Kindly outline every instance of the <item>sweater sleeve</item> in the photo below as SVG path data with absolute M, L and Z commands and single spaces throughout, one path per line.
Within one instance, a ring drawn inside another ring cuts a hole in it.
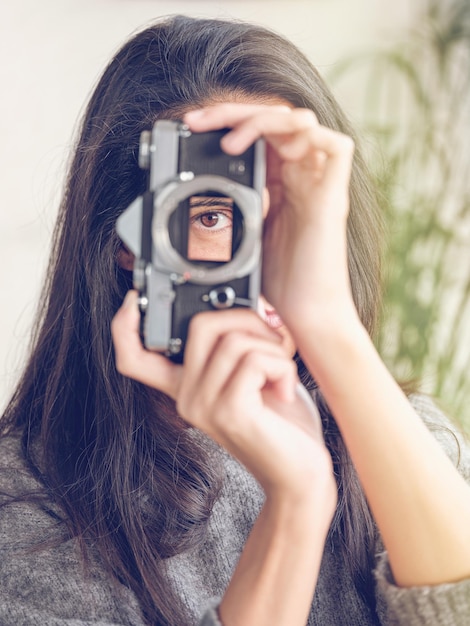
M 470 617 L 470 578 L 456 583 L 433 586 L 408 588 L 399 588 L 394 582 L 388 561 L 386 553 L 382 553 L 379 558 L 376 572 L 378 595 L 378 611 L 383 625 L 411 626 L 426 626 L 431 624 L 435 626 L 468 626 Z
M 204 614 L 201 621 L 199 622 L 198 626 L 223 626 L 221 622 L 217 613 L 217 607 L 220 602 L 220 599 L 215 599 L 210 602 L 210 607 Z
M 377 610 L 381 623 L 385 626 L 426 626 L 430 624 L 434 626 L 467 626 L 470 622 L 470 578 L 455 583 L 429 586 L 405 588 L 396 586 L 386 552 L 381 544 L 377 550 L 377 562 L 375 571 L 377 603 Z M 427 396 L 415 395 L 410 398 L 415 409 L 463 476 L 470 484 L 470 447 L 466 439 Z

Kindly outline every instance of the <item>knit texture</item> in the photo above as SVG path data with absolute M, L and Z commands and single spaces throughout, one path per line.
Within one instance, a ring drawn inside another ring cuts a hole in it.
M 89 545 L 89 562 L 83 565 L 76 541 L 65 538 L 61 541 L 39 546 L 39 541 L 60 539 L 64 531 L 58 520 L 59 513 L 53 504 L 39 502 L 16 502 L 0 508 L 0 625 L 5 626 L 145 626 L 136 596 L 127 588 L 110 578 L 93 549 Z M 190 616 L 187 626 L 219 626 L 214 607 L 224 592 L 248 535 L 263 503 L 264 496 L 257 482 L 240 464 L 204 435 L 195 431 L 194 436 L 203 441 L 213 459 L 225 467 L 225 480 L 221 494 L 214 507 L 203 547 L 169 558 L 166 563 L 168 577 Z M 376 606 L 368 606 L 357 593 L 339 547 L 330 541 L 326 547 L 308 625 L 317 626 L 427 625 L 464 626 L 470 624 L 470 580 L 432 587 L 404 589 L 395 586 L 386 555 L 380 543 L 377 548 L 376 577 Z M 423 395 L 412 398 L 416 409 L 463 475 L 470 481 L 470 449 L 432 402 Z M 0 493 L 19 495 L 40 488 L 22 460 L 18 439 L 12 436 L 0 440 Z

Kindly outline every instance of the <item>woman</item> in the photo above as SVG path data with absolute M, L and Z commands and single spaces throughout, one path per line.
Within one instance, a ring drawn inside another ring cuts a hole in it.
M 114 57 L 94 91 L 83 121 L 55 235 L 54 249 L 29 363 L 4 416 L 2 490 L 6 495 L 0 518 L 2 523 L 1 624 L 195 624 L 207 608 L 203 622 L 227 624 L 391 624 L 464 623 L 470 613 L 470 490 L 446 453 L 468 473 L 468 449 L 445 429 L 447 423 L 427 399 L 413 399 L 422 420 L 381 363 L 371 341 L 379 305 L 379 227 L 373 195 L 347 123 L 318 74 L 292 44 L 262 28 L 240 23 L 178 17 L 160 22 L 136 35 Z M 128 292 L 133 259 L 115 234 L 115 219 L 146 187 L 136 156 L 140 132 L 159 119 L 182 118 L 194 132 L 231 127 L 221 147 L 236 155 L 262 135 L 269 147 L 261 317 L 246 309 L 202 314 L 192 320 L 183 366 L 173 364 L 163 356 L 144 351 L 139 340 L 136 295 Z M 438 427 L 445 451 L 432 438 L 422 419 Z M 110 333 L 112 317 L 116 362 Z

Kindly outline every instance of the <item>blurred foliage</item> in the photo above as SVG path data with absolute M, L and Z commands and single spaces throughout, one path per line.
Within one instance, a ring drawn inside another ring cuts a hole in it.
M 362 54 L 338 64 L 330 76 L 330 82 L 349 81 L 365 86 L 358 122 L 370 143 L 380 147 L 369 154 L 386 215 L 388 246 L 385 259 L 384 314 L 376 344 L 391 370 L 399 378 L 417 378 L 423 390 L 436 396 L 449 414 L 470 428 L 470 0 L 423 0 L 414 6 L 415 16 L 413 25 L 400 42 L 394 46 Z

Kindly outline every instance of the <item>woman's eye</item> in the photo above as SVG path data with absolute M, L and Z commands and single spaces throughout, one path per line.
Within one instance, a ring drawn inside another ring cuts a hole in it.
M 200 220 L 202 224 L 206 227 L 211 228 L 217 226 L 217 225 L 219 221 L 219 217 L 217 213 L 207 213 L 200 216 Z
M 232 215 L 227 212 L 217 211 L 207 211 L 192 216 L 191 221 L 196 228 L 207 229 L 214 231 L 221 230 L 230 226 L 232 222 Z
M 232 198 L 228 197 L 220 197 L 207 195 L 196 195 L 189 198 L 189 214 L 191 227 L 197 231 L 202 235 L 216 232 L 231 228 L 233 223 L 233 215 L 234 203 Z
M 190 198 L 187 258 L 191 260 L 225 262 L 230 261 L 232 257 L 232 232 L 234 224 L 234 204 L 232 199 L 209 196 L 195 196 Z

